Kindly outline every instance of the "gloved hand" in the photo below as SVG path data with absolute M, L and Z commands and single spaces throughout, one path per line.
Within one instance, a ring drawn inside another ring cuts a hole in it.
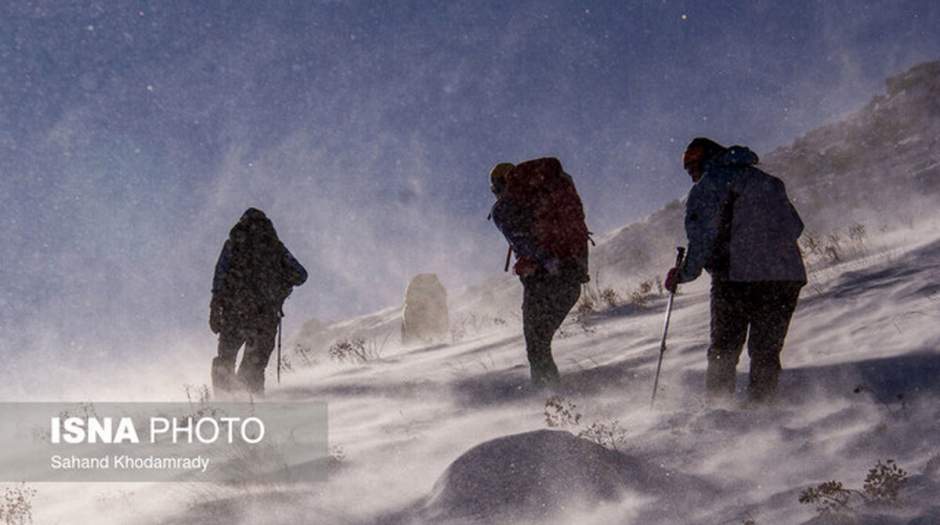
M 669 270 L 666 276 L 664 283 L 664 288 L 671 293 L 676 293 L 678 285 L 680 281 L 680 269 L 675 267 Z
M 533 260 L 527 257 L 522 257 L 514 264 L 514 272 L 520 277 L 526 277 L 536 272 L 538 268 L 538 264 Z
M 213 334 L 217 334 L 221 331 L 223 324 L 222 316 L 223 308 L 220 300 L 215 296 L 213 296 L 210 305 L 209 327 Z

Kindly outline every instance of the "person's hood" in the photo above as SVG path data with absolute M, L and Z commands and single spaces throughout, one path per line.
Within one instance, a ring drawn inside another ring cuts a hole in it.
M 724 152 L 709 160 L 707 163 L 718 166 L 751 166 L 759 163 L 759 156 L 747 147 L 735 145 L 730 147 Z
M 231 230 L 230 235 L 230 239 L 240 242 L 245 240 L 249 237 L 268 236 L 277 239 L 277 234 L 270 219 L 261 210 L 254 208 L 249 208 L 243 214 L 239 220 Z
M 253 207 L 247 209 L 243 214 L 239 220 L 240 222 L 263 221 L 268 219 L 263 211 Z

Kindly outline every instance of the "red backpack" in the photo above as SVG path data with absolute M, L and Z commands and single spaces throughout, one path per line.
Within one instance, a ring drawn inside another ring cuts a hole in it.
M 575 262 L 587 277 L 588 244 L 590 232 L 587 228 L 582 204 L 572 179 L 563 169 L 559 160 L 550 156 L 521 163 L 511 170 L 506 179 L 506 188 L 507 196 L 517 202 L 522 203 L 532 211 L 533 225 L 533 235 L 539 247 L 564 262 Z

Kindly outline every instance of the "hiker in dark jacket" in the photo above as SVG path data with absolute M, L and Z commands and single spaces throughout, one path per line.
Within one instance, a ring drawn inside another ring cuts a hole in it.
M 283 304 L 293 287 L 303 284 L 307 278 L 307 272 L 280 241 L 271 221 L 259 209 L 249 208 L 231 230 L 216 265 L 213 281 L 210 309 L 210 327 L 213 333 L 219 334 L 218 355 L 212 362 L 212 383 L 217 394 L 243 388 L 255 395 L 264 392 L 264 372 L 274 347 Z M 236 375 L 235 368 L 237 353 L 243 344 L 246 348 Z
M 780 355 L 801 288 L 806 284 L 806 273 L 797 241 L 803 229 L 803 222 L 787 196 L 783 181 L 754 167 L 759 159 L 750 149 L 739 146 L 725 147 L 705 138 L 696 138 L 687 146 L 683 165 L 695 184 L 687 197 L 685 225 L 688 241 L 688 253 L 682 268 L 673 268 L 667 275 L 665 287 L 673 292 L 678 284 L 693 281 L 705 270 L 711 274 L 711 344 L 708 350 L 706 389 L 710 399 L 726 398 L 734 395 L 737 364 L 746 338 L 751 362 L 748 392 L 751 402 L 768 402 L 774 398 L 781 368 Z
M 582 283 L 587 282 L 588 232 L 585 225 L 582 205 L 570 176 L 565 174 L 556 158 L 532 160 L 516 166 L 509 163 L 498 164 L 490 174 L 492 192 L 497 198 L 490 216 L 509 243 L 517 259 L 513 269 L 523 284 L 523 326 L 532 384 L 538 387 L 558 385 L 559 373 L 552 356 L 551 343 L 553 336 L 579 298 Z

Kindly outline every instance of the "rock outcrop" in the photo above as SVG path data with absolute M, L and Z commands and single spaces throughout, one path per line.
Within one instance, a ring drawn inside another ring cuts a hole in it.
M 401 330 L 402 344 L 425 343 L 430 343 L 444 340 L 449 335 L 449 319 L 447 303 L 447 292 L 435 273 L 416 275 L 408 285 L 405 295 Z

